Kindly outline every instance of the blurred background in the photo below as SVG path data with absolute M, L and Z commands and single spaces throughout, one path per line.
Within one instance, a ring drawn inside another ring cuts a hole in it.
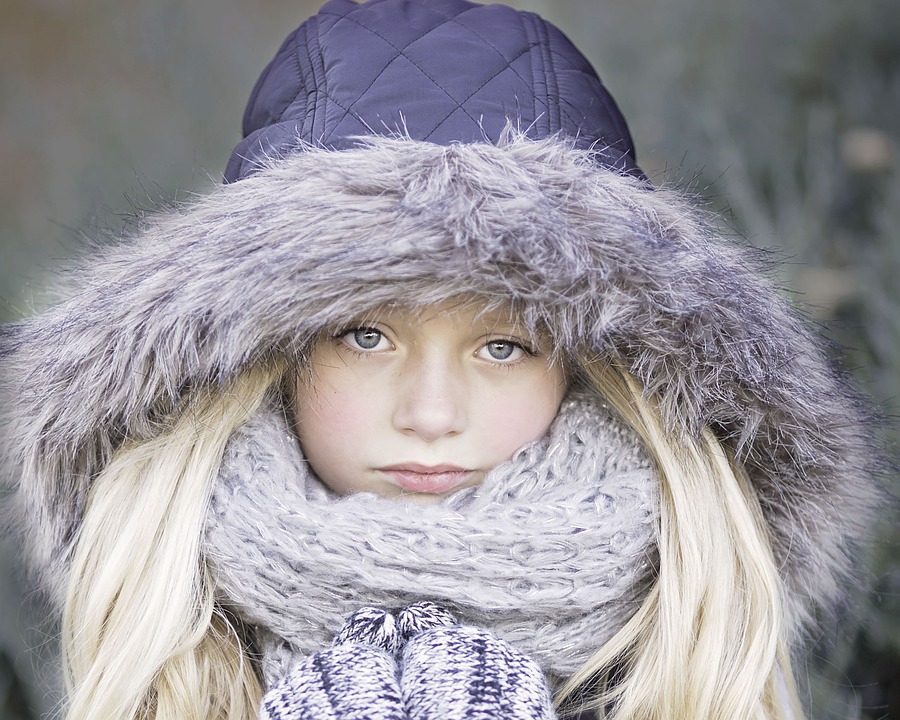
M 628 117 L 643 167 L 657 184 L 679 185 L 721 211 L 724 222 L 757 246 L 774 249 L 783 259 L 782 282 L 824 334 L 844 349 L 835 351 L 884 415 L 883 440 L 897 448 L 900 382 L 900 1 L 884 0 L 509 0 L 508 4 L 540 13 L 563 29 L 592 62 Z M 254 80 L 289 31 L 322 4 L 310 0 L 4 0 L 0 39 L 0 321 L 32 314 L 48 301 L 41 289 L 41 274 L 66 262 L 82 236 L 120 230 L 134 213 L 163 203 L 186 201 L 219 181 L 231 148 L 239 139 L 241 113 Z M 814 718 L 900 718 L 900 533 L 895 517 L 871 518 L 880 542 L 862 561 L 863 586 L 853 592 L 846 614 L 809 639 L 811 651 L 802 678 Z M 0 539 L 0 720 L 35 720 L 59 708 L 56 628 L 20 569 L 14 541 Z

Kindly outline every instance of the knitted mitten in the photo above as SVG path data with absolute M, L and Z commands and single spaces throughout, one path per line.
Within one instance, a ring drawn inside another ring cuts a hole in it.
M 410 720 L 551 720 L 555 718 L 550 692 L 542 671 L 534 661 L 492 633 L 474 627 L 455 625 L 434 629 L 418 634 L 408 641 L 402 655 L 400 685 Z
M 432 629 L 457 625 L 457 621 L 452 614 L 442 607 L 432 602 L 423 601 L 413 604 L 398 612 L 397 617 L 397 629 L 400 640 L 401 649 L 412 638 L 422 633 Z
M 555 718 L 545 677 L 535 662 L 493 634 L 477 628 L 458 625 L 451 614 L 433 603 L 417 603 L 393 615 L 381 610 L 366 607 L 355 613 L 338 633 L 331 648 L 315 654 L 297 664 L 284 679 L 271 688 L 263 698 L 260 720 L 551 720 Z M 399 653 L 403 661 L 399 671 L 394 657 Z
M 261 720 L 408 720 L 401 696 L 394 656 L 400 646 L 400 637 L 395 619 L 390 613 L 370 608 L 363 608 L 352 616 L 335 638 L 332 646 L 309 657 L 297 664 L 282 681 L 273 686 L 263 697 L 260 714 Z

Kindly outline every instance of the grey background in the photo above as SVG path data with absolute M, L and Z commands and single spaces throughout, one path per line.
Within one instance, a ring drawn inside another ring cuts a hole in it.
M 658 184 L 677 184 L 722 211 L 723 219 L 755 244 L 781 253 L 784 285 L 826 335 L 846 347 L 841 357 L 885 417 L 883 438 L 896 448 L 900 382 L 900 2 L 892 0 L 532 0 L 508 3 L 539 12 L 562 28 L 593 63 L 629 119 L 642 166 Z M 167 202 L 187 200 L 219 181 L 230 149 L 239 139 L 240 117 L 253 81 L 287 33 L 321 4 L 291 0 L 3 0 L 0 37 L 0 321 L 30 314 L 49 301 L 41 289 L 43 272 L 65 263 L 84 234 L 93 235 L 122 227 L 132 213 Z M 896 517 L 871 519 L 881 541 L 863 561 L 863 586 L 851 592 L 848 613 L 813 639 L 806 684 L 816 718 L 900 718 L 896 669 L 900 666 L 900 571 Z M 0 720 L 30 720 L 57 707 L 54 623 L 20 572 L 13 539 L 0 543 Z

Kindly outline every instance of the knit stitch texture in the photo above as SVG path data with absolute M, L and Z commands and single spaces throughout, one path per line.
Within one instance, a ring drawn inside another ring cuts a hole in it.
M 396 617 L 389 612 L 366 607 L 353 614 L 335 638 L 331 647 L 299 662 L 263 697 L 260 720 L 504 720 L 553 720 L 551 693 L 542 672 L 532 660 L 488 631 L 458 625 L 450 613 L 430 603 L 418 603 L 399 612 Z

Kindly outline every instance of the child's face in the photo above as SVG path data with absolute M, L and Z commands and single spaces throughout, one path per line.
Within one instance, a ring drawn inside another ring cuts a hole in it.
M 566 388 L 565 374 L 560 362 L 550 362 L 547 347 L 536 346 L 523 325 L 503 310 L 481 315 L 472 305 L 449 302 L 414 312 L 402 309 L 379 310 L 324 336 L 313 346 L 310 377 L 298 381 L 294 404 L 297 429 L 305 455 L 317 476 L 337 494 L 367 491 L 386 497 L 433 501 L 461 488 L 479 484 L 489 470 L 525 444 L 543 435 L 556 415 Z

